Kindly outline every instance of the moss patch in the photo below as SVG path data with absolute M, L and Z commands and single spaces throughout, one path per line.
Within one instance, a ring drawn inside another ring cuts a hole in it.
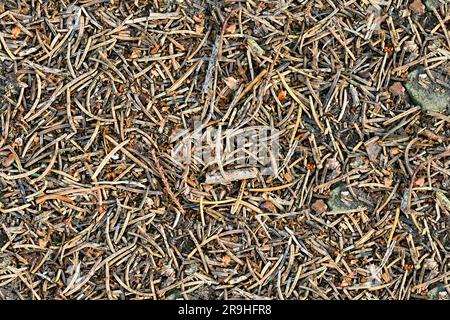
M 423 68 L 418 68 L 410 73 L 408 76 L 408 81 L 404 84 L 413 102 L 419 105 L 424 109 L 428 111 L 432 111 L 442 113 L 448 112 L 450 105 L 450 90 L 449 90 L 443 86 L 433 82 L 426 73 Z

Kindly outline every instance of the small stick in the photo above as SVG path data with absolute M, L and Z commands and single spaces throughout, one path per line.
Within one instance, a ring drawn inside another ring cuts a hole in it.
M 156 154 L 155 149 L 151 150 L 152 157 L 155 163 L 160 176 L 163 182 L 165 188 L 170 197 L 177 207 L 181 213 L 185 214 L 186 212 L 178 200 L 176 196 L 173 192 L 170 187 L 170 185 L 164 173 L 164 170 L 160 163 Z

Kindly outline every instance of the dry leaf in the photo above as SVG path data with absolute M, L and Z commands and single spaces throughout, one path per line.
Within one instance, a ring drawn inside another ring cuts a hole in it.
M 391 153 L 394 155 L 398 155 L 396 154 L 400 153 L 400 148 L 398 147 L 393 147 L 392 149 L 391 147 Z
M 275 205 L 270 201 L 266 201 L 262 203 L 261 206 L 262 209 L 265 209 L 270 212 L 275 213 L 277 211 Z
M 11 37 L 14 39 L 17 39 L 21 32 L 21 29 L 17 26 L 16 26 L 12 29 L 11 33 Z
M 351 277 L 346 276 L 341 283 L 341 287 L 347 287 L 353 284 L 353 281 Z
M 196 16 L 198 15 L 192 17 L 192 19 L 197 23 L 203 23 L 204 20 L 202 15 L 200 15 Z
M 385 187 L 391 187 L 392 185 L 393 179 L 390 177 L 385 177 L 384 179 L 384 183 Z
M 130 56 L 131 59 L 135 59 L 140 57 L 141 55 L 141 50 L 137 48 L 134 48 L 131 53 Z
M 389 89 L 390 93 L 391 93 L 396 96 L 401 96 L 405 94 L 405 89 L 402 84 L 401 82 L 396 82 L 390 86 Z
M 233 90 L 237 89 L 239 82 L 239 81 L 234 78 L 230 76 L 231 77 L 228 77 L 224 79 L 225 83 L 229 88 Z
M 150 50 L 150 54 L 155 55 L 157 52 L 158 54 L 159 48 L 160 50 L 160 46 L 161 45 L 157 44 Z
M 38 240 L 40 250 L 41 249 L 45 249 L 48 243 L 48 238 L 42 238 Z
M 423 4 L 421 0 L 415 0 L 409 5 L 409 9 L 415 13 L 417 14 L 421 14 L 425 13 L 425 9 L 426 9 L 425 5 Z
M 203 32 L 204 28 L 203 24 L 196 24 L 195 27 L 195 31 L 200 34 Z
M 194 188 L 198 187 L 197 186 L 197 183 L 192 179 L 188 177 L 186 180 L 187 184 Z
M 236 26 L 232 24 L 233 25 L 229 25 L 226 29 L 227 34 L 228 33 L 231 33 L 232 34 L 236 32 Z
M 2 164 L 4 167 L 8 167 L 15 161 L 16 157 L 14 153 L 10 153 L 3 161 Z
M 374 142 L 373 142 L 366 145 L 366 149 L 368 154 L 369 159 L 373 162 L 376 160 L 377 160 L 379 154 L 382 148 L 381 147 L 378 143 Z
M 209 184 L 202 184 L 202 187 L 204 191 L 209 193 L 213 188 L 213 186 Z
M 312 210 L 314 210 L 317 214 L 321 214 L 327 211 L 328 207 L 325 202 L 321 199 L 317 199 L 311 206 Z
M 282 90 L 280 90 L 277 95 L 277 97 L 280 101 L 281 102 L 285 99 L 287 94 L 286 91 Z
M 422 176 L 418 178 L 417 178 L 415 182 L 414 183 L 415 186 L 421 187 L 423 186 L 425 182 L 425 178 Z
M 225 255 L 224 257 L 223 255 L 222 263 L 223 267 L 228 267 L 230 262 L 231 262 L 231 258 L 227 255 Z

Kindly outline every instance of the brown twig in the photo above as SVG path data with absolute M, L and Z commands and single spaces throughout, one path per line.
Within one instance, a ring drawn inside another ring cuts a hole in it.
M 176 196 L 172 190 L 168 181 L 165 175 L 163 167 L 162 167 L 158 158 L 155 150 L 153 149 L 152 148 L 151 153 L 152 157 L 156 165 L 156 167 L 161 178 L 163 182 L 165 189 L 169 196 L 172 200 L 181 213 L 185 214 L 186 212 L 180 203 Z

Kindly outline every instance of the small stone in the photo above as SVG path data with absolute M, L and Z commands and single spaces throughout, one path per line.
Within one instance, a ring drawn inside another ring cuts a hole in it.
M 402 84 L 401 82 L 396 82 L 390 86 L 389 89 L 390 93 L 391 93 L 396 96 L 403 96 L 405 93 L 405 89 Z
M 425 9 L 426 9 L 424 4 L 423 4 L 421 0 L 415 0 L 409 5 L 409 9 L 413 12 L 417 14 L 421 14 L 425 13 Z
M 377 142 L 373 142 L 366 145 L 366 149 L 368 154 L 369 159 L 373 162 L 377 160 L 379 154 L 382 148 L 381 147 Z
M 321 214 L 327 211 L 328 207 L 326 203 L 321 199 L 317 200 L 311 205 L 312 210 L 314 210 L 317 214 Z
M 441 113 L 445 113 L 450 106 L 450 90 L 449 90 L 443 86 L 433 82 L 426 73 L 423 68 L 418 68 L 408 75 L 408 81 L 404 84 L 413 102 L 421 106 L 424 110 Z

